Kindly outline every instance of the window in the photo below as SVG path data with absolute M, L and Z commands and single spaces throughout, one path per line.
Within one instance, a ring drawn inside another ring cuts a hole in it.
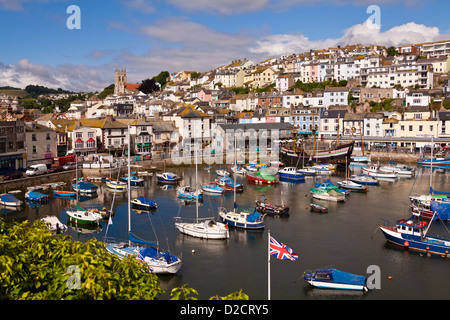
M 32 141 L 37 141 L 36 136 L 36 134 L 32 134 Z

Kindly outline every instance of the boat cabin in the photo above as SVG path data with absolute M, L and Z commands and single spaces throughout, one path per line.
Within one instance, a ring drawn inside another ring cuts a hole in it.
M 407 220 L 403 219 L 396 222 L 396 230 L 401 233 L 404 234 L 420 236 L 423 234 L 423 229 L 424 227 L 427 223 L 424 221 L 419 221 L 415 223 L 412 218 Z

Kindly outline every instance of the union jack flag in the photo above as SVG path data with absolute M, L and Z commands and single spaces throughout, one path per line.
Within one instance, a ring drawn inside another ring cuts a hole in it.
M 298 255 L 291 249 L 284 244 L 279 242 L 276 240 L 271 236 L 270 237 L 270 244 L 269 249 L 270 249 L 269 253 L 274 256 L 278 259 L 285 260 L 290 260 L 295 261 L 298 259 Z

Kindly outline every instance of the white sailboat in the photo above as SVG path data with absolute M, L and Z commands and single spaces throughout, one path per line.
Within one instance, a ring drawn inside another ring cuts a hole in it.
M 229 239 L 229 232 L 228 227 L 225 223 L 217 222 L 212 218 L 207 218 L 199 220 L 198 215 L 198 196 L 196 199 L 196 218 L 195 222 L 185 222 L 179 219 L 181 217 L 176 217 L 175 227 L 182 233 L 195 237 L 206 239 Z M 197 149 L 195 152 L 196 179 L 196 190 L 198 190 L 197 171 Z
M 106 248 L 111 254 L 115 254 L 121 259 L 127 256 L 132 256 L 148 265 L 150 272 L 158 274 L 175 274 L 181 268 L 182 262 L 179 258 L 167 252 L 160 251 L 157 246 L 157 243 L 143 240 L 136 238 L 131 232 L 131 196 L 130 179 L 128 179 L 128 241 L 121 242 L 111 241 L 113 242 L 106 241 Z M 128 174 L 130 174 L 130 152 L 128 152 Z M 130 129 L 128 125 L 128 143 L 130 140 Z M 141 243 L 145 246 L 140 246 Z

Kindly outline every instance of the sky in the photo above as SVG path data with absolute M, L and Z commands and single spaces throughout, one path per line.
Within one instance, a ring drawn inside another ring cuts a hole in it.
M 204 72 L 229 63 L 237 59 L 247 59 L 256 63 L 269 58 L 350 44 L 375 44 L 387 46 L 419 43 L 450 39 L 450 1 L 401 0 L 126 0 L 0 0 L 0 86 L 10 86 L 24 88 L 31 84 L 76 91 L 99 92 L 114 82 L 114 70 L 126 68 L 128 82 L 137 83 L 157 75 L 162 71 L 177 72 L 182 70 Z M 79 15 L 68 9 L 72 5 L 79 7 Z M 80 29 L 68 27 L 68 20 L 71 27 L 78 21 Z

